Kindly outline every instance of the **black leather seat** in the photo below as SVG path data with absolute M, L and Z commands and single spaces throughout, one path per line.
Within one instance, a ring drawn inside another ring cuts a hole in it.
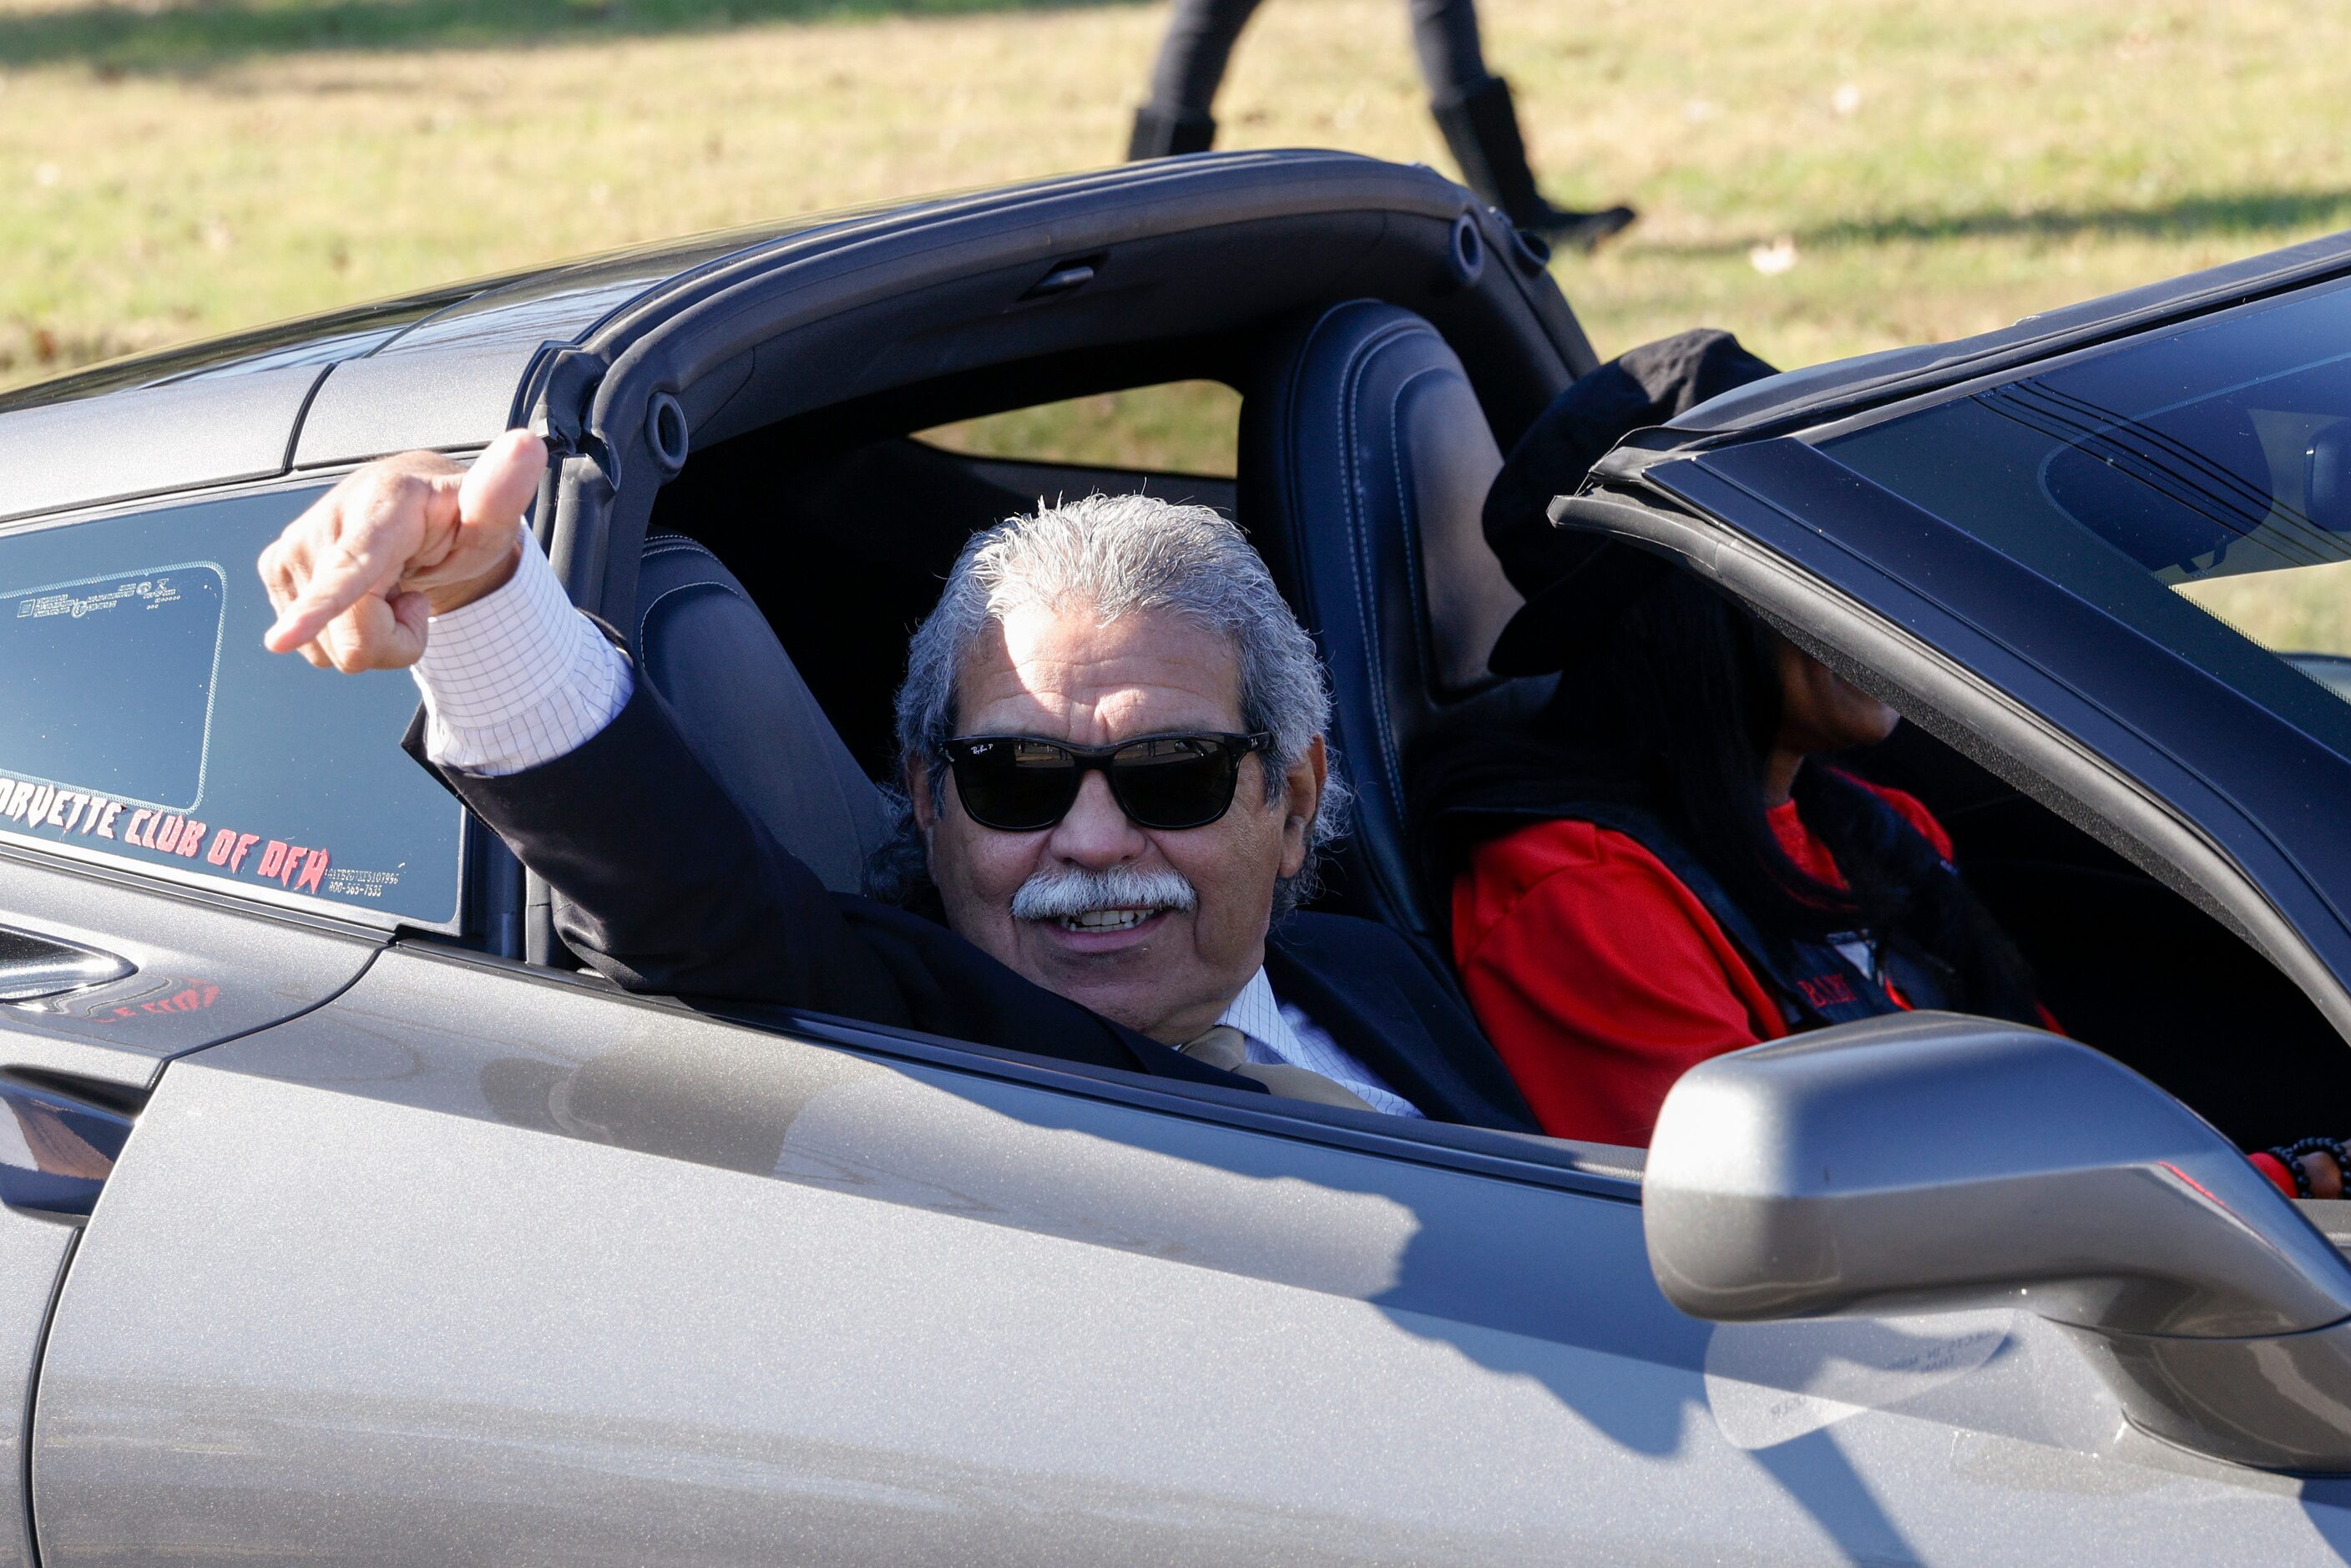
M 721 785 L 768 824 L 779 841 L 835 891 L 859 892 L 867 859 L 886 837 L 891 818 L 881 793 L 861 770 L 747 591 L 705 547 L 678 534 L 654 534 L 645 543 L 638 581 L 639 619 L 630 631 L 640 668 L 678 716 L 684 737 Z
M 1460 361 L 1427 320 L 1392 305 L 1363 299 L 1329 308 L 1294 324 L 1275 350 L 1282 362 L 1242 413 L 1239 517 L 1327 659 L 1336 693 L 1332 741 L 1358 801 L 1355 833 L 1340 856 L 1345 901 L 1402 930 L 1442 942 L 1448 907 L 1410 838 L 1406 785 L 1421 750 L 1465 722 L 1517 722 L 1549 692 L 1550 681 L 1499 682 L 1485 662 L 1503 625 L 1522 601 L 1482 538 L 1481 506 L 1502 457 Z

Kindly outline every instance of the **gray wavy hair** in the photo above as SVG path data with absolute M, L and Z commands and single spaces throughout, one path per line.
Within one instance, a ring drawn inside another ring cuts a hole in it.
M 1313 644 L 1240 529 L 1210 508 L 1137 494 L 1095 495 L 1008 519 L 976 535 L 962 550 L 937 604 L 911 639 L 906 677 L 894 701 L 901 779 L 921 767 L 936 792 L 955 721 L 956 678 L 965 654 L 987 627 L 1022 609 L 1090 610 L 1102 625 L 1134 612 L 1168 611 L 1229 639 L 1238 653 L 1243 728 L 1273 736 L 1271 765 L 1262 768 L 1268 802 L 1280 799 L 1287 773 L 1329 727 L 1332 698 L 1324 668 Z M 1315 819 L 1309 826 L 1307 864 L 1279 892 L 1277 913 L 1313 895 L 1321 854 L 1345 829 L 1350 798 L 1333 761 Z M 904 897 L 928 877 L 908 811 L 892 842 L 878 857 L 872 880 L 877 895 Z

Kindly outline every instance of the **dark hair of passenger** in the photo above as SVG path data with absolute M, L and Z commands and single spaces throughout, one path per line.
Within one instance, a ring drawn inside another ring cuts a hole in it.
M 1802 821 L 1829 851 L 1850 884 L 1844 891 L 1811 878 L 1788 858 L 1770 828 L 1763 767 L 1782 723 L 1776 635 L 1750 612 L 1682 572 L 1673 572 L 1625 609 L 1604 649 L 1564 674 L 1543 716 L 1544 742 L 1573 779 L 1593 781 L 1600 793 L 1629 794 L 1665 820 L 1769 940 L 1814 939 L 1863 931 L 1937 973 L 1959 1008 L 2029 1024 L 2039 1022 L 2028 967 L 1997 922 L 1920 835 L 1907 830 L 1876 797 L 1823 757 L 1806 760 L 1791 793 Z

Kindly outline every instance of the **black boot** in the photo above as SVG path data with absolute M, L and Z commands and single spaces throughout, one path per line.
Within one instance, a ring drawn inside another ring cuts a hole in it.
M 1589 250 L 1635 221 L 1635 212 L 1622 205 L 1597 212 L 1574 212 L 1554 207 L 1541 195 L 1530 167 L 1508 84 L 1499 77 L 1489 77 L 1486 83 L 1459 97 L 1434 101 L 1431 108 L 1468 184 L 1519 227 L 1533 232 L 1552 244 Z
M 1147 104 L 1137 110 L 1126 156 L 1129 162 L 1210 150 L 1216 129 L 1215 120 L 1206 113 L 1184 110 L 1167 110 Z

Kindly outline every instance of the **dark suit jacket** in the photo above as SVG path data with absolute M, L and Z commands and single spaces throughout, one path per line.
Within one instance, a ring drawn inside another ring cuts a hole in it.
M 556 892 L 558 929 L 584 960 L 629 989 L 830 1013 L 1080 1062 L 1254 1090 L 1259 1085 L 1206 1066 L 1027 980 L 942 925 L 905 910 L 830 891 L 706 773 L 650 684 L 642 679 L 612 724 L 570 754 L 519 773 L 494 778 L 443 768 L 448 785 Z M 1449 980 L 1421 950 L 1382 925 L 1346 917 L 1296 914 L 1267 944 L 1272 987 L 1434 1119 L 1537 1131 L 1524 1102 Z

